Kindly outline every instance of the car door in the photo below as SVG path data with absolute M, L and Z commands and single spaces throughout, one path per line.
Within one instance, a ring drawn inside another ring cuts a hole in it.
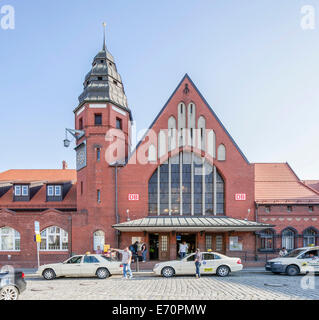
M 62 264 L 61 269 L 61 275 L 64 276 L 81 276 L 81 264 L 83 256 L 74 256 Z
M 201 265 L 200 270 L 202 274 L 209 274 L 216 273 L 216 270 L 219 264 L 217 259 L 215 259 L 215 255 L 218 258 L 217 255 L 216 255 L 212 253 L 203 253 L 202 256 L 202 261 Z
M 196 270 L 195 263 L 195 254 L 191 254 L 187 256 L 182 260 L 181 259 L 180 270 L 180 274 L 195 274 Z
M 318 250 L 308 250 L 300 256 L 298 258 L 298 263 L 300 267 L 301 271 L 316 272 L 318 272 L 319 270 L 319 254 Z
M 96 274 L 96 270 L 99 268 L 100 264 L 99 260 L 94 256 L 86 255 L 85 255 L 82 262 L 81 267 L 81 275 L 84 276 L 93 276 Z

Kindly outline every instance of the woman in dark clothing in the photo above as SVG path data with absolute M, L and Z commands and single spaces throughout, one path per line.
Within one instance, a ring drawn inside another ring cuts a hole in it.
M 146 245 L 144 242 L 141 247 L 141 251 L 143 259 L 143 262 L 146 262 L 146 258 L 147 250 Z
M 197 249 L 195 253 L 195 260 L 196 274 L 196 278 L 200 278 L 200 269 L 202 258 L 202 253 L 201 255 L 200 249 Z

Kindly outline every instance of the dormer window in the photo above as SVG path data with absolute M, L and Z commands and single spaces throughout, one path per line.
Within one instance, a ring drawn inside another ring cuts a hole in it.
M 29 194 L 29 186 L 27 185 L 16 185 L 14 191 L 15 189 L 15 196 L 28 196 Z
M 47 201 L 62 201 L 62 185 L 47 185 Z
M 15 185 L 14 188 L 14 201 L 28 201 L 30 197 L 29 196 L 29 185 Z
M 102 81 L 103 79 L 103 77 L 98 77 L 98 81 Z

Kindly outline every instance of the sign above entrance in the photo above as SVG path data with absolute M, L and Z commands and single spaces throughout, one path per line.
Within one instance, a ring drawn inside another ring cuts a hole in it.
M 239 194 L 235 194 L 235 200 L 238 201 L 245 201 L 246 199 L 246 194 L 244 193 L 237 193 Z
M 128 200 L 131 201 L 139 201 L 139 194 L 128 194 Z

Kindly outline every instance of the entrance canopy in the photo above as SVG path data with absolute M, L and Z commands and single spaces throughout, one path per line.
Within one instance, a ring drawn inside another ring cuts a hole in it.
M 112 226 L 114 228 L 123 232 L 141 231 L 156 232 L 183 231 L 199 232 L 202 231 L 222 232 L 227 231 L 258 231 L 273 227 L 273 225 L 246 220 L 243 220 L 226 217 L 147 217 L 145 218 L 124 222 Z

